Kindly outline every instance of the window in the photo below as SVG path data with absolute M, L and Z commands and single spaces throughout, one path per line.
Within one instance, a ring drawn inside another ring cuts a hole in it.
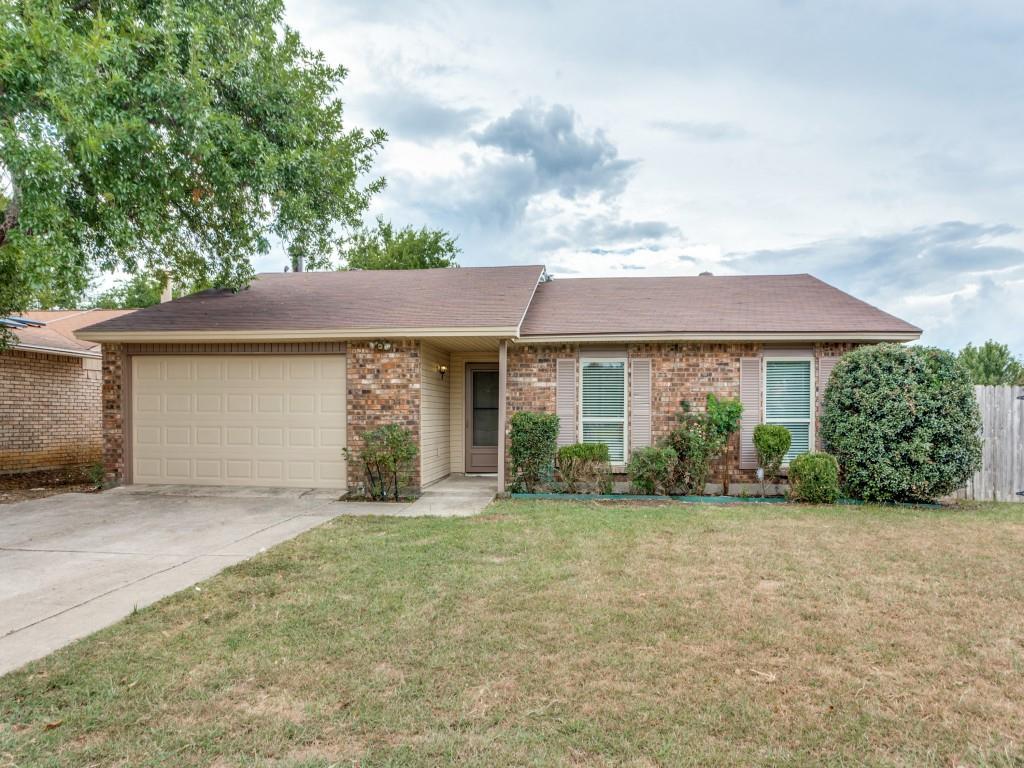
M 784 459 L 785 465 L 798 455 L 809 451 L 813 432 L 813 406 L 812 361 L 808 359 L 765 359 L 765 422 L 779 424 L 787 428 L 791 435 L 791 446 Z
M 610 460 L 614 464 L 625 463 L 626 429 L 626 361 L 622 359 L 582 359 L 581 366 L 581 434 L 583 443 L 605 443 L 609 449 Z

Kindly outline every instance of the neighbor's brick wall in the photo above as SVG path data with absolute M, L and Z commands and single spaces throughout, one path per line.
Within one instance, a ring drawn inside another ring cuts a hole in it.
M 396 424 L 410 429 L 417 444 L 420 440 L 421 367 L 419 342 L 414 340 L 392 341 L 391 351 L 375 350 L 371 342 L 358 341 L 348 344 L 347 361 L 347 447 L 356 452 L 362 444 L 361 434 L 366 430 L 390 424 Z M 347 467 L 348 487 L 353 491 L 366 482 L 362 470 L 355 462 L 349 462 Z M 417 459 L 410 481 L 414 489 L 420 486 L 420 463 Z
M 100 408 L 101 374 L 96 360 L 44 354 L 14 349 L 0 353 L 0 473 L 79 467 L 98 462 L 103 451 Z
M 108 480 L 118 483 L 125 481 L 124 428 L 124 419 L 122 394 L 123 380 L 122 371 L 125 358 L 123 354 L 123 345 L 110 344 L 102 346 L 103 360 L 102 425 L 103 435 L 103 461 Z
M 652 360 L 652 436 L 655 443 L 664 439 L 674 427 L 681 400 L 687 400 L 694 411 L 704 411 L 708 392 L 720 397 L 739 398 L 740 358 L 763 355 L 765 347 L 758 343 L 652 343 L 625 345 L 628 359 L 640 358 Z M 517 411 L 555 412 L 556 388 L 556 365 L 559 358 L 586 356 L 586 347 L 578 345 L 517 345 L 508 347 L 507 412 L 509 416 Z M 739 435 L 735 433 L 727 454 L 713 466 L 711 482 L 721 482 L 722 464 L 727 463 L 730 482 L 756 482 L 755 471 L 739 469 L 738 448 Z M 813 346 L 816 359 L 823 356 L 840 355 L 858 345 L 845 343 L 820 343 Z M 818 390 L 816 400 L 817 422 L 820 426 L 822 391 Z

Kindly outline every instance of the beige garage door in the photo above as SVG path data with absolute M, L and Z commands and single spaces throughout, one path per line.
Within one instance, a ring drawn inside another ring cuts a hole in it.
M 345 357 L 340 355 L 280 356 L 267 355 L 183 356 L 132 356 L 132 450 L 134 483 L 166 483 L 344 488 L 346 475 L 342 449 L 345 444 Z

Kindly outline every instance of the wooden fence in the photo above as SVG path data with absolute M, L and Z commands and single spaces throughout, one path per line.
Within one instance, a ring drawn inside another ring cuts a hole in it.
M 1024 502 L 1024 495 L 1017 495 L 1024 490 L 1024 386 L 975 386 L 975 392 L 983 420 L 983 467 L 955 497 L 975 500 Z

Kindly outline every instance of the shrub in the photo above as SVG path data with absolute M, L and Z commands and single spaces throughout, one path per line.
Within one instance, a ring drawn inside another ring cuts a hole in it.
M 92 464 L 86 469 L 86 473 L 92 485 L 97 489 L 101 489 L 106 481 L 106 472 L 104 464 L 100 462 Z
M 345 447 L 343 451 L 348 461 L 354 461 L 362 465 L 366 481 L 366 494 L 374 499 L 400 498 L 401 487 L 409 478 L 418 449 L 411 430 L 395 425 L 386 425 L 361 433 L 362 446 L 354 450 Z
M 681 402 L 681 410 L 677 417 L 679 424 L 668 436 L 666 443 L 675 452 L 677 459 L 670 485 L 685 495 L 703 495 L 710 471 L 710 464 L 722 451 L 726 445 L 730 435 L 738 429 L 742 407 L 738 400 L 720 399 L 708 393 L 705 413 L 693 413 L 687 401 Z
M 559 427 L 559 417 L 554 414 L 527 412 L 517 412 L 510 418 L 510 445 L 509 452 L 511 464 L 511 487 L 533 492 L 541 482 L 549 481 L 552 475 Z
M 671 447 L 645 447 L 634 451 L 631 456 L 626 468 L 631 484 L 631 488 L 634 493 L 648 495 L 668 492 L 677 459 L 675 452 Z
M 766 477 L 775 484 L 778 480 L 781 466 L 791 444 L 791 434 L 784 426 L 776 424 L 759 424 L 754 429 L 753 440 L 757 452 L 759 465 L 764 471 Z
M 980 417 L 969 374 L 951 353 L 934 348 L 886 344 L 859 348 L 845 354 L 835 367 L 825 393 L 821 435 L 827 448 L 839 460 L 844 490 L 851 496 L 870 501 L 929 501 L 958 489 L 981 465 Z
M 839 466 L 835 457 L 826 453 L 803 453 L 794 458 L 789 465 L 790 499 L 811 503 L 835 503 L 839 497 Z
M 558 449 L 557 456 L 558 470 L 567 492 L 576 493 L 582 484 L 592 485 L 598 493 L 610 493 L 612 488 L 610 460 L 608 446 L 602 443 L 578 443 Z

